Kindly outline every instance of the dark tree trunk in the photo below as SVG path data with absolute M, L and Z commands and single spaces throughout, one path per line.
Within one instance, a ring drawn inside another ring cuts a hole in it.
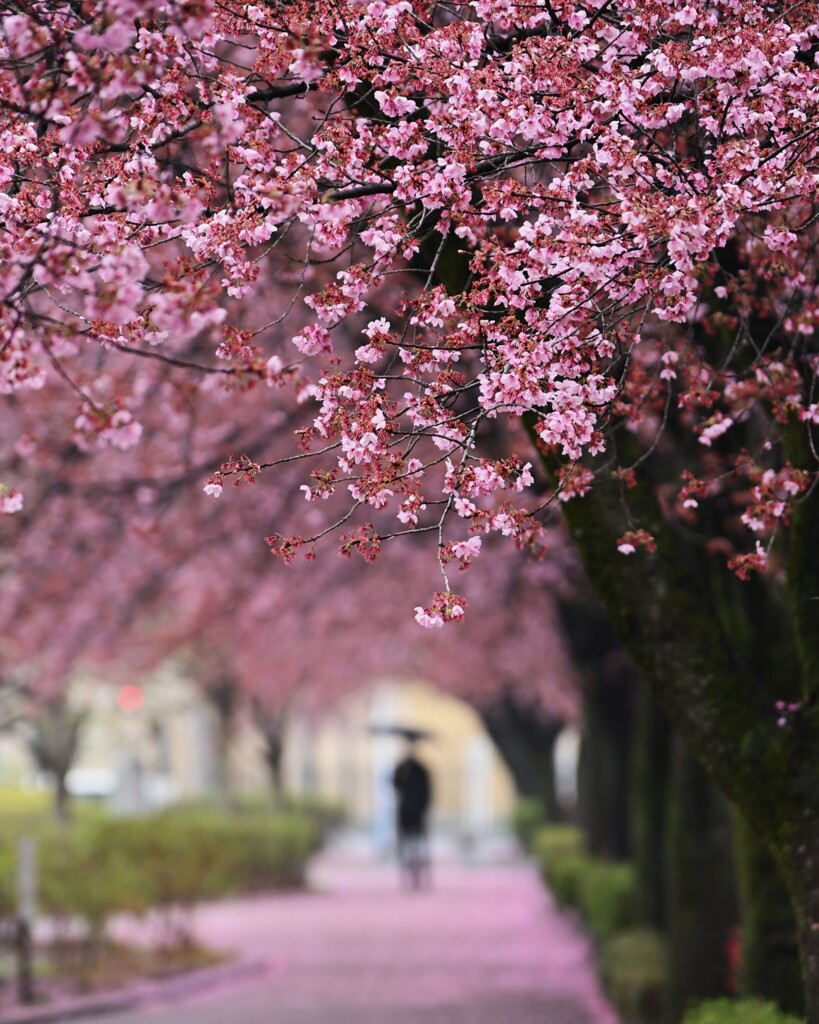
M 672 741 L 672 732 L 661 709 L 646 687 L 641 686 L 637 689 L 633 749 L 631 810 L 633 859 L 635 871 L 635 911 L 639 922 L 659 930 L 665 930 L 667 923 L 667 827 Z
M 781 865 L 794 903 L 804 982 L 808 1024 L 819 1024 L 819 488 L 813 486 L 794 508 L 790 536 L 787 580 L 801 666 L 801 689 L 797 711 L 780 731 L 786 734 L 785 742 L 780 741 L 788 758 L 783 765 L 793 780 L 788 816 L 771 846 Z M 795 452 L 804 467 L 814 469 L 814 452 L 819 441 L 819 432 L 813 428 L 810 444 L 802 428 L 791 438 Z
M 545 820 L 551 822 L 560 820 L 561 815 L 555 783 L 554 752 L 556 740 L 563 727 L 563 722 L 547 718 L 538 709 L 521 707 L 508 695 L 489 707 L 480 708 L 480 714 L 488 734 L 509 770 L 519 796 L 538 800 L 542 806 Z
M 797 920 L 808 1024 L 819 1024 L 819 599 L 819 488 L 814 487 L 796 503 L 784 551 L 792 610 L 785 617 L 775 582 L 754 580 L 740 588 L 721 555 L 705 550 L 706 538 L 726 540 L 726 526 L 736 517 L 737 507 L 715 507 L 717 519 L 699 535 L 667 517 L 668 484 L 677 489 L 680 469 L 691 461 L 684 432 L 676 432 L 673 414 L 659 446 L 647 452 L 626 432 L 616 433 L 617 462 L 635 467 L 628 484 L 608 479 L 602 459 L 589 465 L 604 477 L 587 496 L 566 502 L 565 515 L 591 582 L 619 637 L 671 723 L 691 751 L 772 848 L 786 878 Z M 787 438 L 789 458 L 813 475 L 819 434 L 794 419 Z M 450 246 L 439 262 L 437 276 L 451 294 L 464 288 L 469 257 L 452 255 Z M 624 558 L 617 553 L 618 539 L 636 524 L 653 536 L 657 548 Z M 547 474 L 560 467 L 537 437 L 534 413 L 523 417 Z M 793 721 L 777 732 L 773 705 L 778 698 L 800 704 Z M 711 322 L 696 340 L 705 347 L 735 344 Z M 753 313 L 745 327 L 765 345 L 773 327 Z M 736 252 L 722 251 L 723 264 L 736 262 Z M 725 352 L 715 352 L 715 366 L 721 363 Z
M 629 855 L 631 846 L 629 805 L 631 744 L 635 694 L 640 684 L 638 675 L 628 654 L 611 627 L 606 611 L 597 599 L 590 596 L 573 600 L 564 599 L 558 602 L 558 609 L 568 647 L 582 680 L 584 717 L 578 773 L 578 817 L 590 853 L 604 858 L 623 859 Z
M 819 1024 L 819 890 L 815 865 L 819 858 L 819 702 L 817 695 L 819 647 L 819 488 L 796 510 L 790 541 L 788 583 L 801 615 L 789 618 L 774 581 L 753 579 L 742 585 L 725 567 L 723 557 L 687 543 L 666 519 L 647 473 L 641 473 L 625 498 L 613 483 L 595 488 L 588 496 L 566 503 L 567 520 L 592 584 L 650 688 L 691 751 L 769 843 L 785 873 L 798 921 L 809 1024 Z M 636 521 L 654 536 L 657 550 L 623 558 L 617 554 L 617 539 Z M 783 728 L 776 728 L 775 700 L 794 700 L 800 705 Z M 794 655 L 793 627 L 799 632 L 799 658 Z
M 778 854 L 792 899 L 796 915 L 798 937 L 808 1024 L 819 1024 L 819 824 L 815 821 L 793 830 L 791 839 Z
M 584 719 L 579 768 L 579 821 L 584 834 L 588 851 L 593 856 L 615 860 L 626 859 L 630 854 L 630 748 L 632 729 L 633 687 L 631 678 L 620 678 L 585 687 L 584 697 Z
M 739 871 L 742 933 L 740 986 L 743 994 L 774 1001 L 785 1011 L 801 1017 L 804 1012 L 804 1001 L 796 926 L 791 901 L 781 870 L 758 831 L 736 813 L 734 831 Z
M 673 1019 L 679 1019 L 688 1005 L 727 994 L 730 990 L 731 964 L 730 948 L 738 923 L 738 906 L 732 838 L 732 818 L 729 804 L 702 767 L 688 752 L 680 740 L 675 738 L 671 774 L 671 796 L 668 826 L 668 924 L 670 967 L 670 1002 Z

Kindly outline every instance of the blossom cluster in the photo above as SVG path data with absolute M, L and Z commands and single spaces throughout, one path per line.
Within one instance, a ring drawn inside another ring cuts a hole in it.
M 424 530 L 438 537 L 438 558 L 468 564 L 481 552 L 479 533 L 499 533 L 525 545 L 537 534 L 537 509 L 550 506 L 538 490 L 527 451 L 539 450 L 565 503 L 632 471 L 615 438 L 622 428 L 647 453 L 681 436 L 695 441 L 683 503 L 694 516 L 701 491 L 692 480 L 717 478 L 725 454 L 752 443 L 769 457 L 740 514 L 751 535 L 787 525 L 789 508 L 816 478 L 817 362 L 813 339 L 819 308 L 815 198 L 819 181 L 819 25 L 811 4 L 773 10 L 747 0 L 682 5 L 672 0 L 472 0 L 456 18 L 448 4 L 419 0 L 306 0 L 264 5 L 235 0 L 90 0 L 79 7 L 36 0 L 1 20 L 0 188 L 3 307 L 0 316 L 0 391 L 22 393 L 54 375 L 78 393 L 75 442 L 88 451 L 107 444 L 123 450 L 140 440 L 139 406 L 151 399 L 135 389 L 106 393 L 111 380 L 88 355 L 113 351 L 203 370 L 238 388 L 293 382 L 311 420 L 299 433 L 301 450 L 319 460 L 305 497 L 328 499 L 345 488 L 353 508 L 394 514 L 395 531 Z M 252 481 L 267 463 L 230 457 L 204 484 L 216 496 L 227 478 Z M 374 558 L 383 530 L 357 523 L 340 546 Z M 427 626 L 462 615 L 461 601 L 441 595 L 419 616 Z M 653 540 L 638 523 L 619 542 L 620 552 L 652 551 Z M 275 537 L 270 546 L 288 559 L 313 539 Z M 270 282 L 290 288 L 291 301 L 268 311 Z M 766 561 L 757 547 L 737 557 L 740 572 Z M 783 448 L 781 439 L 793 425 L 807 443 Z

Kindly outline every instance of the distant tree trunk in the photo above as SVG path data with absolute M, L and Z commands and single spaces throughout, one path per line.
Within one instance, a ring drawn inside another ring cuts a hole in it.
M 284 793 L 283 762 L 286 722 L 286 715 L 284 711 L 272 712 L 265 709 L 258 700 L 254 700 L 253 707 L 253 716 L 254 722 L 261 734 L 263 740 L 265 761 L 267 766 L 275 805 L 281 803 Z
M 70 708 L 61 696 L 50 701 L 27 722 L 26 741 L 39 769 L 52 777 L 54 786 L 54 813 L 58 821 L 64 822 L 70 819 L 70 795 L 67 785 L 67 776 L 79 750 L 82 729 L 87 718 L 87 713 Z
M 679 1019 L 689 1004 L 726 994 L 730 968 L 729 946 L 738 923 L 738 904 L 732 840 L 731 807 L 701 765 L 688 752 L 679 738 L 675 736 L 672 762 L 668 841 L 669 888 L 668 899 L 668 925 L 670 960 L 670 1000 L 673 1020 Z
M 272 734 L 268 732 L 265 736 L 265 760 L 268 768 L 272 790 L 278 802 L 284 794 L 283 775 L 283 757 L 284 745 L 282 733 Z
M 229 813 L 235 809 L 235 804 L 230 765 L 230 756 L 238 698 L 236 682 L 232 677 L 225 676 L 207 687 L 206 694 L 216 713 L 216 733 L 214 749 L 213 781 L 216 801 L 221 810 Z
M 542 806 L 545 820 L 551 822 L 560 820 L 561 814 L 555 782 L 554 755 L 555 744 L 564 724 L 561 720 L 546 717 L 539 709 L 523 707 L 507 694 L 494 704 L 480 709 L 480 714 L 487 732 L 511 774 L 518 794 L 522 797 L 538 800 Z
M 631 809 L 633 857 L 635 873 L 635 909 L 639 922 L 659 930 L 664 930 L 667 924 L 667 871 L 666 844 L 672 741 L 672 732 L 661 709 L 647 688 L 639 686 L 636 693 L 632 772 L 632 792 Z
M 578 773 L 579 821 L 584 833 L 587 850 L 591 855 L 612 860 L 624 860 L 630 855 L 630 750 L 632 726 L 634 682 L 629 676 L 600 681 L 598 685 L 588 685 L 584 692 L 584 720 Z
M 54 806 L 54 811 L 57 821 L 64 823 L 71 819 L 70 795 L 67 784 L 67 771 L 65 774 L 55 775 Z
M 618 860 L 626 858 L 630 851 L 630 750 L 634 708 L 634 696 L 640 684 L 639 678 L 625 649 L 614 634 L 602 605 L 593 597 L 581 597 L 574 600 L 560 600 L 557 605 L 570 653 L 581 676 L 584 706 L 584 719 L 578 768 L 578 820 L 584 832 L 587 848 L 592 855 Z
M 743 994 L 773 1000 L 784 1010 L 800 1017 L 804 1014 L 804 998 L 795 919 L 787 888 L 780 868 L 760 834 L 737 813 L 735 817 L 735 835 L 739 870 L 742 928 L 740 988 Z

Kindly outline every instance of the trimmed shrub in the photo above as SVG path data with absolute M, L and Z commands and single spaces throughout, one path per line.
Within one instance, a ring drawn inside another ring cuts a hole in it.
M 80 935 L 90 947 L 98 945 L 104 934 L 108 920 L 115 912 L 143 913 L 148 907 L 144 882 L 139 865 L 128 851 L 111 844 L 102 826 L 88 822 L 67 827 L 56 825 L 47 818 L 18 830 L 12 828 L 0 839 L 0 917 L 11 918 L 16 915 L 16 883 L 19 837 L 25 833 L 36 840 L 38 911 L 54 920 L 58 936 Z
M 318 828 L 313 820 L 301 814 L 245 813 L 227 816 L 203 806 L 181 811 L 170 809 L 144 819 L 111 822 L 106 827 L 115 841 L 123 844 L 143 866 L 152 904 L 159 906 L 182 906 L 231 893 L 296 887 L 303 884 L 306 862 L 319 844 Z
M 297 815 L 309 818 L 313 821 L 317 829 L 316 834 L 317 842 L 323 842 L 331 833 L 345 822 L 347 815 L 346 809 L 343 804 L 317 795 L 301 794 L 299 795 L 286 795 L 281 802 L 281 811 L 290 815 Z
M 583 854 L 583 839 L 581 831 L 573 825 L 546 825 L 537 830 L 533 839 L 533 851 L 538 859 L 543 864 L 547 864 L 568 856 L 577 856 Z
M 541 869 L 544 879 L 554 898 L 560 907 L 565 907 L 569 906 L 579 908 L 580 900 L 580 888 L 581 878 L 586 870 L 589 862 L 589 858 L 577 855 L 571 855 L 541 863 Z
M 69 831 L 50 830 L 39 837 L 38 850 L 38 901 L 41 912 L 67 924 L 78 919 L 84 923 L 89 941 L 96 942 L 103 936 L 109 917 L 118 912 L 143 913 L 148 907 L 147 895 L 142 882 L 141 868 L 128 851 L 110 843 L 103 829 L 75 828 Z
M 577 906 L 579 899 L 579 879 L 588 859 L 583 853 L 582 835 L 579 829 L 569 825 L 550 825 L 537 829 L 533 841 L 533 852 L 539 864 L 541 874 L 547 886 L 560 906 Z
M 346 820 L 346 809 L 342 803 L 314 794 L 285 794 L 279 797 L 268 792 L 240 796 L 236 801 L 231 813 L 227 816 L 232 823 L 250 818 L 260 820 L 277 820 L 283 817 L 298 817 L 310 819 L 316 827 L 317 842 L 321 842 Z M 165 813 L 173 813 L 175 817 L 212 821 L 225 819 L 225 813 L 212 799 L 202 798 L 184 801 L 175 805 Z
M 623 931 L 634 924 L 634 876 L 632 866 L 628 864 L 603 862 L 587 858 L 577 880 L 578 892 L 578 907 L 586 925 L 597 939 L 604 940 L 618 932 Z
M 782 1012 L 772 1003 L 753 999 L 731 1000 L 726 998 L 703 1003 L 691 1010 L 685 1015 L 683 1024 L 804 1024 L 804 1022 L 793 1016 Z
M 634 922 L 634 889 L 633 870 L 630 865 L 605 862 L 589 857 L 582 852 L 582 836 L 579 830 L 571 826 L 548 826 L 538 830 L 534 839 L 534 850 L 545 882 L 560 906 L 575 906 L 580 912 L 586 925 L 596 938 L 603 940 L 618 932 L 630 927 Z
M 622 932 L 610 938 L 603 947 L 600 963 L 601 976 L 609 997 L 623 1018 L 631 1024 L 662 1024 L 667 1016 L 668 957 L 666 939 L 659 933 L 650 929 L 634 929 Z
M 119 851 L 137 865 L 149 905 L 160 908 L 189 907 L 202 900 L 220 896 L 231 890 L 231 852 L 227 823 L 177 817 L 171 812 L 163 812 L 140 819 L 124 819 L 106 822 L 99 832 L 109 847 Z
M 247 813 L 229 817 L 202 806 L 164 811 L 144 818 L 78 822 L 68 826 L 57 826 L 46 819 L 4 834 L 0 840 L 0 917 L 14 915 L 17 837 L 24 832 L 37 838 L 38 901 L 41 912 L 51 917 L 64 935 L 76 934 L 78 925 L 90 945 L 98 944 L 113 913 L 143 913 L 157 909 L 167 945 L 190 941 L 190 914 L 197 903 L 231 893 L 301 887 L 307 861 L 319 844 L 319 827 L 314 819 L 301 814 Z
M 295 888 L 303 885 L 306 862 L 320 843 L 320 831 L 316 821 L 299 814 L 240 818 L 230 823 L 231 873 L 232 888 L 242 891 L 253 891 L 270 888 Z
M 517 802 L 513 810 L 511 818 L 511 827 L 524 851 L 532 853 L 534 841 L 537 832 L 544 827 L 544 814 L 543 807 L 540 801 L 534 798 L 521 798 Z
M 15 845 L 5 838 L 0 843 L 0 921 L 12 918 L 16 912 L 16 893 L 15 876 L 16 869 L 15 865 L 16 857 Z

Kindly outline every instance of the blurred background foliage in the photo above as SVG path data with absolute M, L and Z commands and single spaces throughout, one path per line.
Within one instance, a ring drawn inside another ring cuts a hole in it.
M 38 916 L 47 921 L 50 940 L 39 951 L 38 974 L 65 976 L 79 990 L 123 982 L 122 974 L 152 974 L 177 971 L 212 962 L 219 957 L 197 945 L 193 924 L 194 910 L 202 901 L 255 892 L 289 890 L 304 886 L 306 863 L 332 827 L 344 819 L 341 807 L 313 796 L 307 800 L 289 799 L 273 810 L 259 798 L 240 802 L 229 815 L 203 799 L 140 817 L 113 817 L 96 805 L 78 801 L 70 822 L 55 821 L 49 799 L 44 794 L 0 791 L 0 924 L 9 938 L 14 932 L 18 843 L 23 835 L 36 839 Z M 155 958 L 146 950 L 127 950 L 109 937 L 110 926 L 118 914 L 148 918 Z

